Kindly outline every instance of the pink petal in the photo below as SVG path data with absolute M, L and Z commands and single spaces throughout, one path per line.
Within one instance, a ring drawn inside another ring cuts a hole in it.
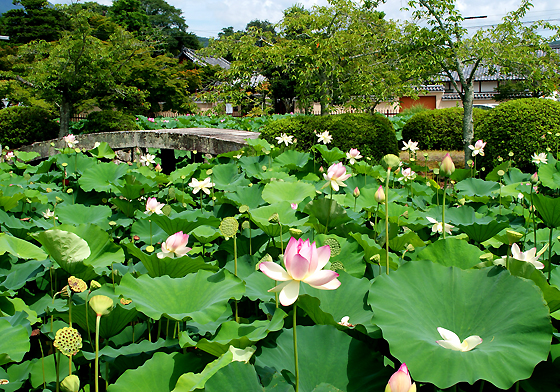
M 285 250 L 284 257 L 284 265 L 286 265 L 286 261 L 291 259 L 294 255 L 298 253 L 298 243 L 303 241 L 301 239 L 297 240 L 296 238 L 292 237 L 291 237 Z
M 293 279 L 297 280 L 301 280 L 305 278 L 308 274 L 309 268 L 309 261 L 305 258 L 298 254 L 296 254 L 290 261 L 290 263 L 286 265 L 287 272 Z
M 302 280 L 313 287 L 322 286 L 332 281 L 340 275 L 334 271 L 330 270 L 320 270 Z
M 334 279 L 329 282 L 321 286 L 311 286 L 317 289 L 324 290 L 334 290 L 338 288 L 341 284 L 341 283 L 338 279 Z
M 330 258 L 331 254 L 331 251 L 330 246 L 326 245 L 323 246 L 318 248 L 317 251 L 318 262 L 315 271 L 320 270 L 322 270 L 328 262 Z
M 270 278 L 277 281 L 287 281 L 292 280 L 291 276 L 279 265 L 273 262 L 261 262 L 259 265 L 259 269 L 266 275 Z

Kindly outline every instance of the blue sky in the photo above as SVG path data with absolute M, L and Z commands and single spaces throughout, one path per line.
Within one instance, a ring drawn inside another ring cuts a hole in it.
M 303 4 L 307 9 L 315 5 L 328 5 L 328 0 L 203 0 L 165 0 L 170 4 L 182 10 L 190 31 L 200 36 L 207 37 L 216 37 L 223 27 L 233 26 L 235 30 L 243 30 L 247 23 L 254 19 L 267 20 L 275 24 L 281 19 L 283 10 L 296 3 Z M 466 21 L 464 25 L 476 27 L 498 23 L 505 14 L 516 9 L 520 5 L 520 0 L 462 0 L 457 2 L 458 7 L 464 16 L 472 16 L 487 15 L 486 19 Z M 556 0 L 533 0 L 534 6 L 525 19 L 529 21 L 535 20 L 548 19 L 553 23 L 560 24 L 560 3 Z M 406 4 L 407 0 L 388 0 L 379 8 L 387 13 L 389 18 L 398 19 L 407 19 L 409 15 L 400 11 L 401 7 Z M 112 0 L 96 0 L 100 3 L 110 5 Z M 58 0 L 63 3 L 69 3 L 73 0 Z

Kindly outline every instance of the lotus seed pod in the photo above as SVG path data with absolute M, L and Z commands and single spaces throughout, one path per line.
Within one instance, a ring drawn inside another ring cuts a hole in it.
M 94 280 L 93 279 L 90 283 L 90 289 L 93 290 L 101 287 L 101 284 Z
M 290 235 L 297 239 L 299 239 L 303 233 L 302 230 L 294 228 L 289 228 Z
M 268 220 L 271 223 L 278 223 L 279 221 L 279 217 L 278 213 L 275 213 L 269 217 Z
M 381 160 L 381 164 L 386 170 L 390 168 L 393 169 L 399 166 L 400 162 L 400 158 L 397 156 L 393 154 L 386 154 Z
M 330 270 L 334 271 L 341 270 L 345 270 L 344 266 L 340 261 L 336 261 L 332 263 L 331 264 Z
M 239 212 L 242 213 L 244 213 L 248 211 L 249 210 L 249 206 L 245 205 L 241 205 L 239 208 Z
M 61 383 L 62 389 L 67 392 L 78 392 L 80 388 L 80 381 L 77 375 L 70 375 L 66 377 L 65 377 L 63 381 Z
M 66 298 L 68 298 L 71 294 L 71 293 L 70 289 L 68 285 L 66 285 L 61 289 L 59 293 L 60 293 L 61 297 Z
M 222 235 L 227 238 L 234 237 L 236 234 L 239 228 L 239 224 L 237 220 L 233 217 L 227 217 L 222 220 L 220 224 L 219 229 Z
M 80 293 L 88 289 L 87 284 L 87 283 L 81 279 L 80 279 L 76 277 L 72 276 L 68 278 L 68 285 L 72 291 L 77 292 L 75 293 Z
M 122 298 L 121 297 L 120 302 L 123 305 L 127 305 L 133 302 L 131 301 L 133 300 Z
M 97 315 L 106 315 L 110 313 L 114 304 L 113 300 L 107 296 L 101 295 L 96 295 L 90 299 L 89 303 L 91 307 Z
M 207 175 L 212 175 L 213 174 L 213 170 L 212 169 L 208 169 L 206 172 Z
M 340 254 L 341 248 L 340 243 L 334 238 L 328 238 L 324 240 L 324 245 L 328 245 L 330 248 L 331 253 L 331 257 L 334 257 Z
M 514 243 L 518 242 L 523 236 L 524 235 L 520 233 L 512 230 L 507 230 L 506 233 L 506 235 L 508 239 L 509 245 L 511 245 Z
M 246 230 L 251 228 L 250 222 L 246 220 L 247 221 L 243 221 L 242 225 L 242 229 Z
M 76 329 L 69 327 L 65 327 L 58 330 L 55 335 L 55 339 L 53 345 L 60 350 L 61 353 L 69 357 L 77 354 L 82 347 L 82 339 L 79 333 Z

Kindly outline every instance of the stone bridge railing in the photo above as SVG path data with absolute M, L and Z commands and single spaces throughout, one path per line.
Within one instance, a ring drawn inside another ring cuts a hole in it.
M 177 129 L 144 130 L 132 131 L 110 132 L 86 134 L 76 136 L 79 143 L 77 147 L 89 149 L 93 148 L 96 142 L 107 142 L 113 150 L 136 148 L 158 148 L 164 150 L 187 150 L 216 155 L 227 152 L 241 149 L 246 143 L 244 139 L 257 139 L 260 133 L 226 129 L 194 128 Z M 65 148 L 66 144 L 63 139 L 55 139 L 50 141 L 38 142 L 18 149 L 24 151 L 34 151 L 40 154 L 39 160 L 57 154 L 56 148 Z

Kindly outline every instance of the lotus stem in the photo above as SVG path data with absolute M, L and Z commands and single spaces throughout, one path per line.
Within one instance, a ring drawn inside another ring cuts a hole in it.
M 389 182 L 391 170 L 391 167 L 388 167 L 387 172 L 386 184 L 385 193 L 385 229 L 386 251 L 386 274 L 389 275 L 389 230 L 389 214 L 388 210 L 389 190 Z
M 533 186 L 531 185 L 530 199 L 531 203 L 530 218 L 532 217 L 533 222 L 534 240 L 534 245 L 536 248 L 537 243 L 536 234 L 536 219 L 535 208 L 533 202 Z
M 330 214 L 331 210 L 330 205 L 328 211 L 327 215 L 327 219 L 325 229 L 325 234 L 327 234 L 328 230 L 328 226 L 330 218 Z M 331 186 L 330 196 L 331 202 L 332 205 L 333 194 L 333 190 Z
M 294 353 L 295 375 L 295 392 L 299 392 L 299 374 L 298 361 L 297 340 L 296 326 L 297 308 L 297 303 L 298 302 L 294 303 L 293 312 L 293 335 Z
M 481 382 L 479 392 L 482 392 L 484 387 L 485 381 L 486 380 L 481 380 Z
M 94 369 L 95 375 L 95 392 L 99 392 L 99 334 L 100 320 L 102 315 L 97 313 L 96 318 L 96 334 L 95 341 L 96 339 L 95 346 L 95 371 Z
M 56 352 L 58 353 L 53 354 L 53 358 L 55 362 L 56 380 L 56 392 L 58 392 L 60 391 L 60 387 L 59 368 L 60 356 L 60 352 Z
M 237 278 L 238 274 L 238 267 L 237 252 L 237 248 L 236 235 L 233 236 L 234 250 L 234 274 Z M 239 323 L 238 304 L 237 300 L 235 299 L 234 298 L 235 308 L 235 319 L 237 323 Z
M 43 386 L 45 390 L 46 388 L 46 381 L 45 370 L 44 357 L 44 353 L 41 341 L 40 334 L 38 337 L 38 341 L 41 353 L 41 361 L 43 380 Z
M 153 235 L 152 234 L 152 222 L 153 221 L 149 220 L 150 226 L 150 246 L 153 246 L 152 239 Z
M 445 205 L 446 195 L 447 181 L 447 177 L 446 177 L 443 190 L 442 212 L 442 230 L 443 238 L 444 240 L 446 235 L 445 224 L 445 211 L 446 203 Z
M 549 246 L 548 259 L 548 281 L 550 282 L 551 277 L 552 265 L 551 255 L 552 249 L 552 240 L 553 228 L 551 227 L 548 229 L 550 230 L 549 235 L 548 248 Z M 536 244 L 535 242 L 535 246 L 536 248 Z

